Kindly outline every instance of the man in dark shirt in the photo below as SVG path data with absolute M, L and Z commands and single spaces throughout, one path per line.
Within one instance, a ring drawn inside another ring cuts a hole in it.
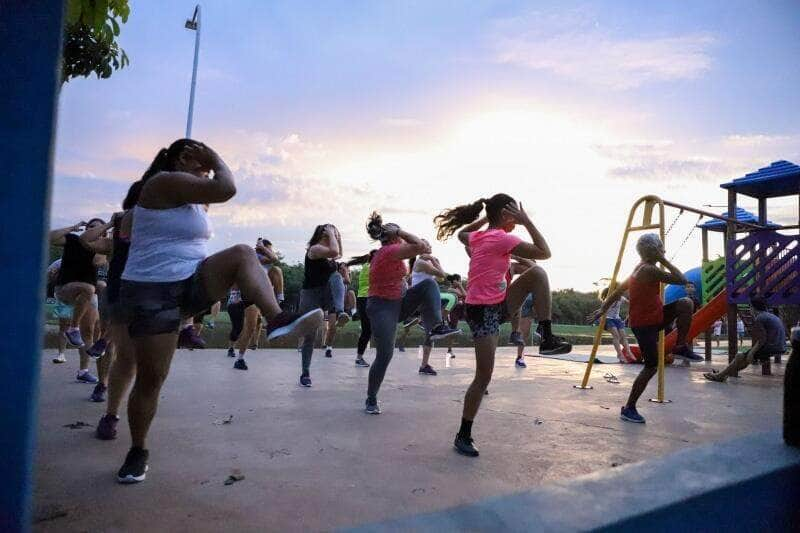
M 766 300 L 759 296 L 753 296 L 750 301 L 755 318 L 751 334 L 753 344 L 747 352 L 738 354 L 726 368 L 720 372 L 705 373 L 704 377 L 710 381 L 725 382 L 730 375 L 745 368 L 755 360 L 761 361 L 768 360 L 770 356 L 785 352 L 786 334 L 784 326 L 779 317 L 768 311 Z

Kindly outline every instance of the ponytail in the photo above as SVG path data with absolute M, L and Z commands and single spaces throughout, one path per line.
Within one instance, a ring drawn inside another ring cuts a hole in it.
M 377 250 L 371 250 L 369 253 L 359 256 L 352 257 L 346 264 L 349 266 L 363 265 L 364 264 L 370 263 L 376 251 Z
M 470 204 L 467 204 L 444 210 L 434 218 L 434 224 L 437 228 L 437 239 L 441 241 L 445 241 L 455 233 L 460 228 L 477 220 L 481 213 L 487 200 L 482 198 Z

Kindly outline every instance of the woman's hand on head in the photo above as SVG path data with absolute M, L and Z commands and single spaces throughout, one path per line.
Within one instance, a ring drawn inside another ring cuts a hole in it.
M 525 225 L 531 222 L 529 217 L 523 207 L 521 201 L 518 206 L 513 203 L 509 203 L 503 210 L 503 213 L 508 216 L 512 218 L 514 222 L 520 225 Z

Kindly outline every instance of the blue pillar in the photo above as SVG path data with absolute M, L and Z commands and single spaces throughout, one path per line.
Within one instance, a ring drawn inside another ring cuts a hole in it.
M 63 1 L 1 0 L 0 5 L 0 47 L 3 65 L 0 69 L 0 160 L 2 179 L 0 190 L 0 278 L 5 298 L 0 320 L 4 332 L 0 335 L 0 373 L 4 378 L 0 393 L 0 531 L 26 531 L 30 529 L 31 490 L 43 324 L 45 237 L 48 226 L 57 94 L 60 82 L 59 67 L 62 35 Z

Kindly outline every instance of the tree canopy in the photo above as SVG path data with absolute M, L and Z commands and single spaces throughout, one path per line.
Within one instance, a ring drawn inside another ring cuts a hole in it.
M 128 55 L 118 46 L 117 39 L 120 33 L 120 24 L 127 22 L 130 10 L 127 0 L 68 0 L 66 4 L 66 19 L 64 36 L 62 74 L 62 84 L 76 77 L 87 77 L 94 73 L 98 78 L 109 78 L 114 71 L 122 68 L 129 64 Z

